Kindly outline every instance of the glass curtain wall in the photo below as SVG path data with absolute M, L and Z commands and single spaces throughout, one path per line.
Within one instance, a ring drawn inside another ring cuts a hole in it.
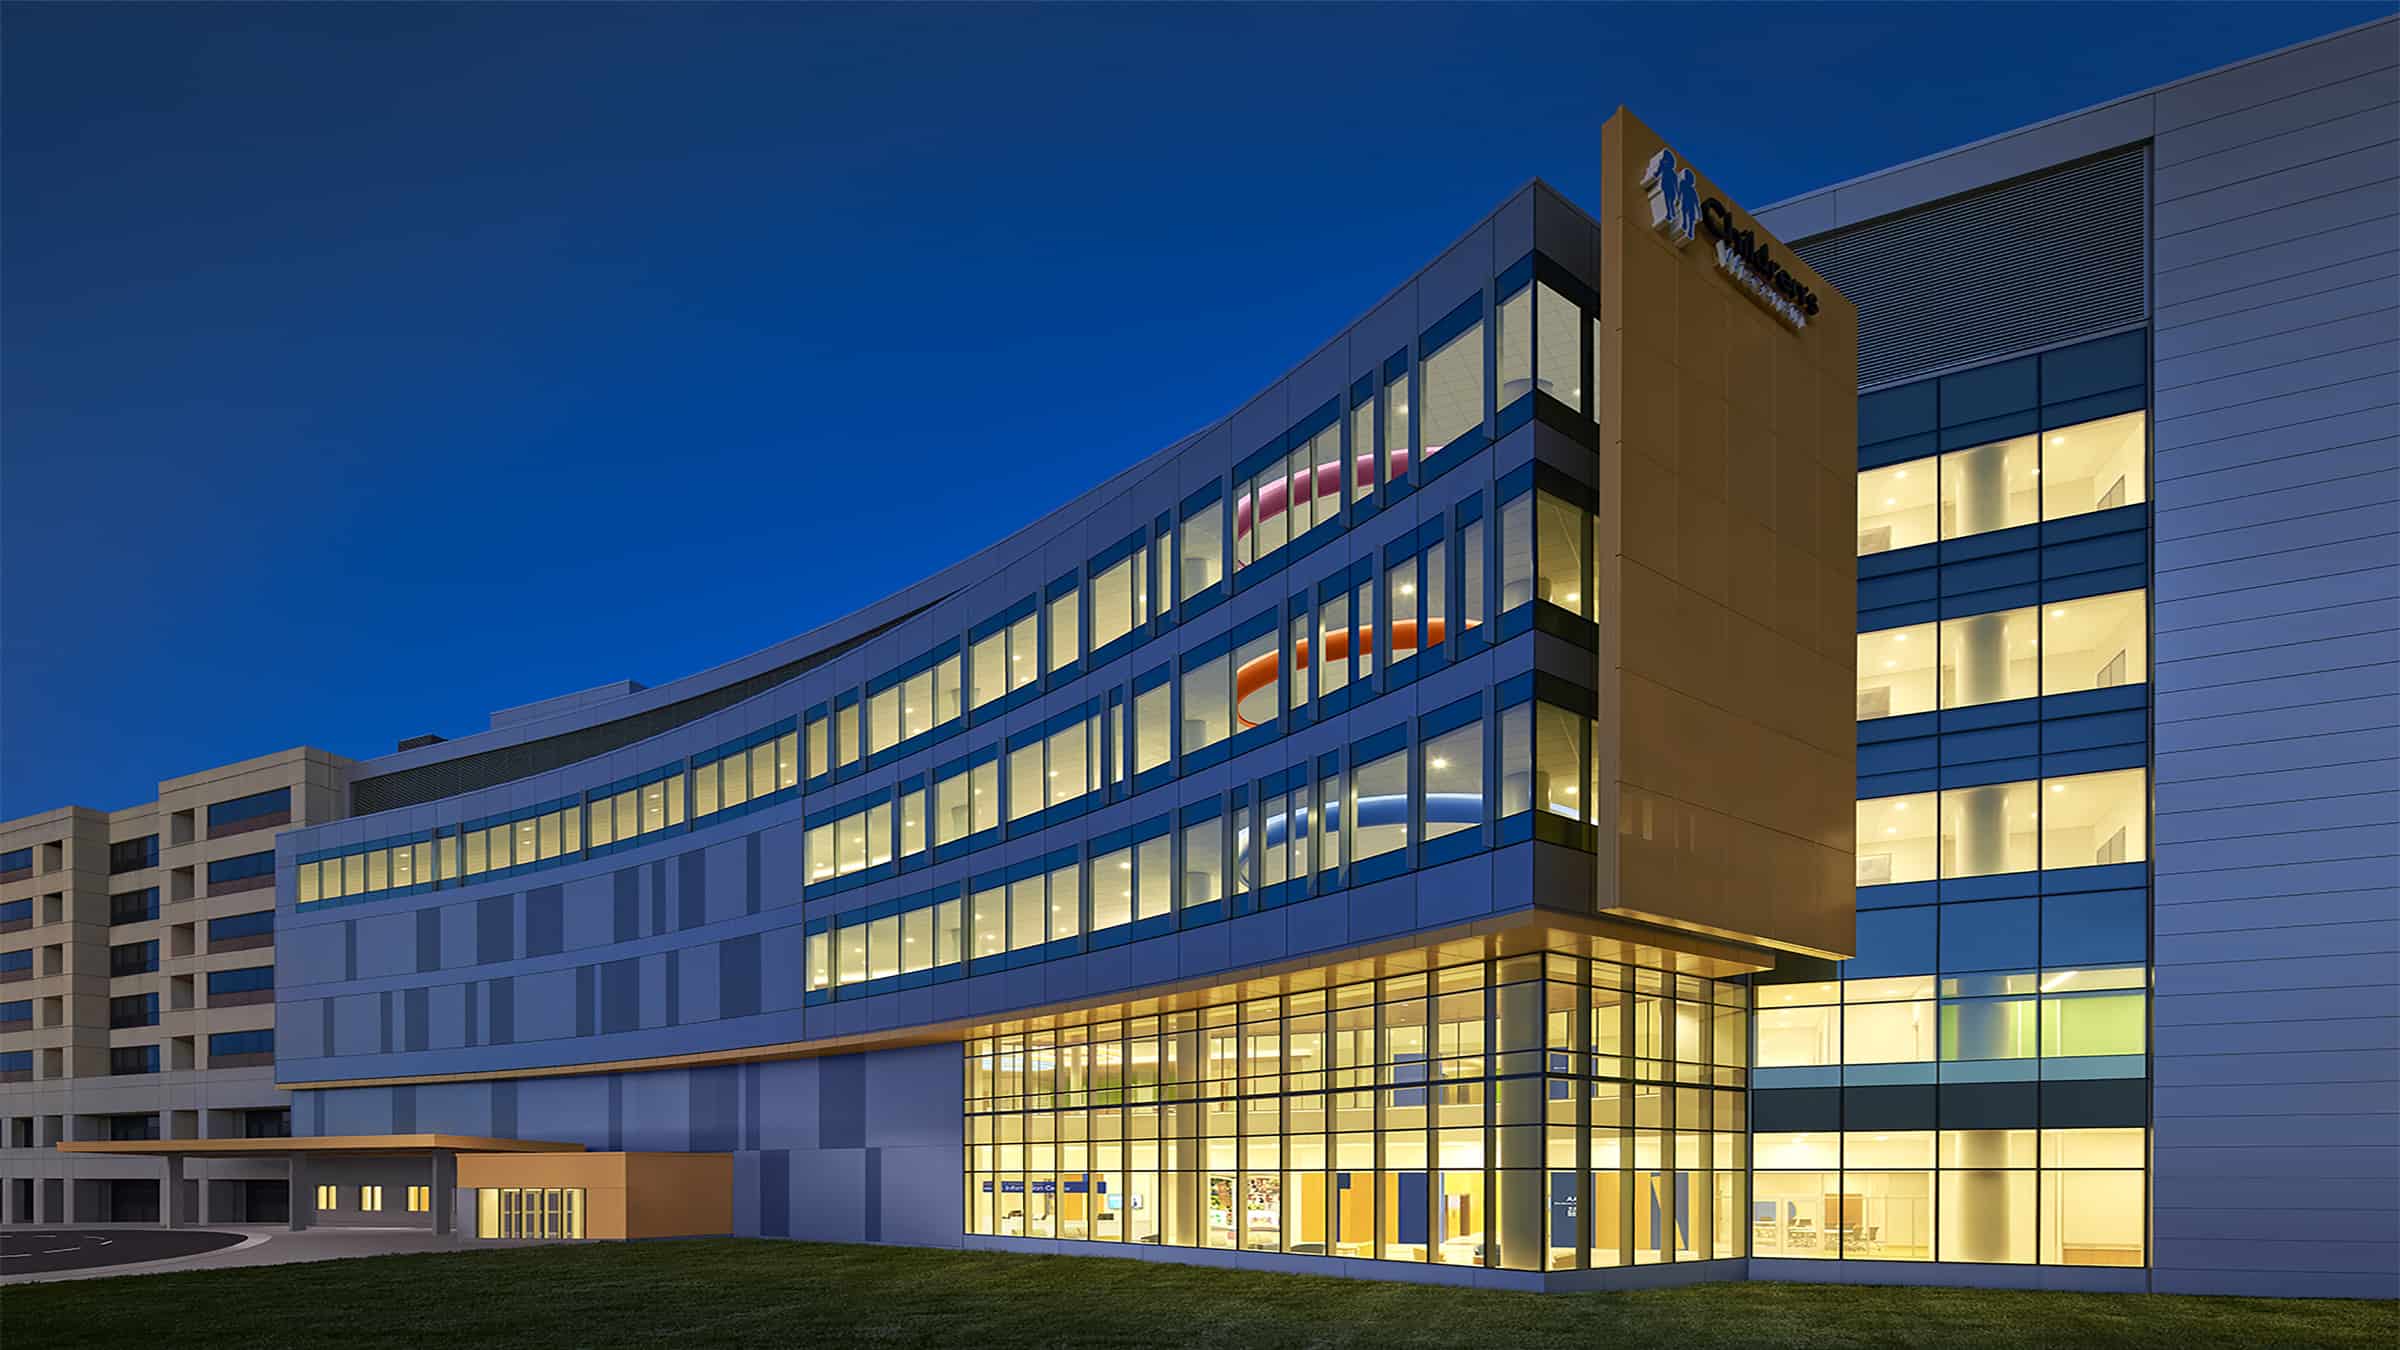
M 1534 954 L 1297 993 L 1146 1016 L 976 1037 L 966 1047 L 966 1217 L 972 1233 L 1537 1270 L 1579 1269 L 1737 1257 L 1747 1254 L 1744 1112 L 1747 991 L 1737 985 L 1554 954 Z

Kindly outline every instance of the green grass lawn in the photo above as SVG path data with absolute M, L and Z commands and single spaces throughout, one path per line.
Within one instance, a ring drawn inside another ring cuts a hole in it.
M 2197 1347 L 2400 1344 L 2400 1304 L 1741 1283 L 1624 1294 L 1518 1294 L 1225 1271 L 1168 1264 L 757 1241 L 714 1240 L 457 1252 L 19 1286 L 0 1290 L 0 1339 L 12 1350 L 64 1350 L 68 1347 L 406 1347 L 731 1345 L 1052 1346 L 1402 1346 L 1599 1347 L 2008 1345 Z

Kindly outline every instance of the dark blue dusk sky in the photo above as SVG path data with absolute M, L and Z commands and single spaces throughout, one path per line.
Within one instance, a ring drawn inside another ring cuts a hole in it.
M 1762 203 L 2376 17 L 2389 4 L 1563 8 L 8 5 L 0 81 L 0 819 L 71 803 L 111 809 L 151 798 L 158 779 L 303 743 L 366 757 L 415 732 L 473 733 L 490 710 L 628 677 L 654 684 L 741 655 L 859 606 L 987 543 L 1256 392 L 1537 174 L 1589 207 L 1597 190 L 1600 121 L 1625 102 L 1747 202 Z

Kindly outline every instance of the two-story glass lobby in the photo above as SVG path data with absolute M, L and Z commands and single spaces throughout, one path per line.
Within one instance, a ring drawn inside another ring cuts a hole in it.
M 2391 308 L 2344 308 L 2342 278 L 2391 254 L 2378 189 L 2336 143 L 2395 98 L 2387 23 L 2201 77 L 1759 212 L 1827 313 L 1796 328 L 1742 254 L 1653 219 L 1637 148 L 1612 144 L 1598 220 L 1533 184 L 1258 399 L 970 560 L 819 631 L 667 687 L 574 699 L 363 766 L 348 820 L 280 838 L 277 1060 L 299 1135 L 447 1134 L 731 1156 L 732 1227 L 743 1234 L 1056 1250 L 1541 1287 L 1743 1275 L 2388 1294 L 2390 1088 L 2392 907 L 2389 870 L 2391 625 L 2370 579 L 2393 552 L 2388 342 Z M 487 1231 L 581 1233 L 582 1191 L 498 1171 L 459 1195 Z M 1692 352 L 1705 338 L 1808 378 L 1840 371 L 1842 399 L 1748 392 Z M 2268 186 L 2248 171 L 2265 147 L 2316 167 Z M 337 1167 L 311 1190 L 329 1215 L 359 1204 Z

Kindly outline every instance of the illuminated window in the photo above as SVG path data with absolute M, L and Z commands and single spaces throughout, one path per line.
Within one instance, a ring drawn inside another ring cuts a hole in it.
M 1392 482 L 1405 476 L 1412 458 L 1413 436 L 1411 421 L 1411 375 L 1405 370 L 1388 380 L 1380 392 L 1383 427 L 1383 481 Z
M 360 1187 L 360 1203 L 359 1207 L 362 1212 L 380 1212 L 383 1208 L 383 1189 L 379 1184 Z
M 409 1186 L 407 1190 L 407 1208 L 410 1213 L 429 1213 L 431 1208 L 431 1188 L 427 1186 Z
M 2039 444 L 2035 437 L 2025 435 L 1941 455 L 1939 469 L 1941 537 L 1948 540 L 2034 523 L 2040 516 Z
M 2041 652 L 2037 611 L 2029 608 L 1974 615 L 1945 621 L 1940 626 L 1940 686 L 1942 707 L 1964 707 L 2032 697 L 2040 692 Z
M 1585 408 L 1581 343 L 1583 327 L 1579 307 L 1545 283 L 1535 283 L 1536 362 L 1535 387 L 1577 412 Z M 1505 387 L 1500 401 L 1504 404 L 1513 401 Z
M 2055 695 L 2139 683 L 2147 680 L 2146 657 L 2147 591 L 2137 590 L 2054 603 L 2043 608 L 2042 693 Z
M 2040 989 L 2041 1052 L 2044 1057 L 2128 1056 L 2146 1053 L 2146 973 L 2141 966 L 2098 970 L 2066 970 L 2044 974 Z
M 1937 875 L 1937 796 L 1931 792 L 1907 795 L 1864 800 L 1857 804 L 1856 839 L 1856 882 L 1861 886 L 1934 880 Z
M 2042 437 L 2042 514 L 2047 519 L 2109 509 L 2146 500 L 2146 413 L 2137 411 L 2045 432 Z
M 2145 770 L 2132 769 L 2043 780 L 2040 796 L 2042 867 L 2056 869 L 2134 862 L 2146 860 L 2147 784 Z
M 1079 588 L 1073 588 L 1050 601 L 1048 606 L 1049 642 L 1045 671 L 1054 672 L 1077 661 L 1081 656 L 1080 607 L 1081 592 Z
M 1528 284 L 1500 301 L 1495 314 L 1495 361 L 1499 386 L 1496 405 L 1503 410 L 1535 389 L 1533 317 L 1535 288 Z
M 1862 720 L 1934 711 L 1937 706 L 1937 625 L 1929 623 L 1862 633 L 1857 636 L 1857 717 Z
M 1457 438 L 1481 431 L 1485 402 L 1483 324 L 1479 321 L 1423 357 L 1424 405 L 1423 433 L 1425 458 L 1430 459 Z
M 1857 552 L 1862 556 L 1933 542 L 1937 534 L 1936 460 L 1926 459 L 1862 472 L 1858 475 Z
M 2031 871 L 2041 866 L 2038 849 L 2043 827 L 2038 815 L 2043 804 L 2036 782 L 2020 782 L 1945 790 L 1940 795 L 1940 876 L 1954 878 Z
M 339 1186 L 327 1184 L 321 1184 L 316 1187 L 316 1208 L 322 1211 L 332 1211 L 339 1209 Z
M 1483 723 L 1475 722 L 1428 739 L 1422 747 L 1423 766 L 1425 839 L 1430 840 L 1479 828 L 1483 812 Z

